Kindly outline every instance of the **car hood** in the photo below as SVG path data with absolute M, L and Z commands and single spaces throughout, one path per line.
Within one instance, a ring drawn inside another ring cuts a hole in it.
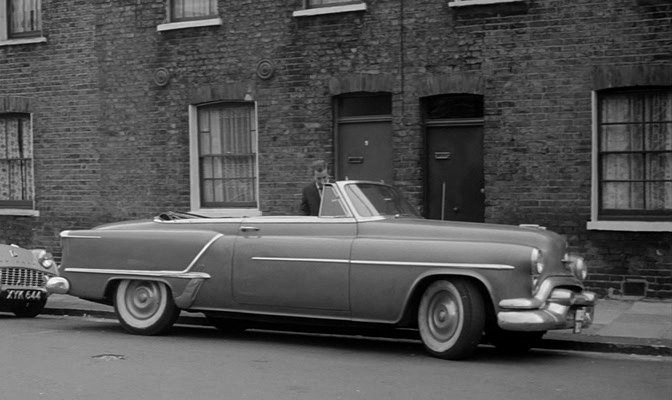
M 515 244 L 549 250 L 564 251 L 565 241 L 559 234 L 536 226 L 520 226 L 493 224 L 445 221 L 422 219 L 403 219 L 388 219 L 381 221 L 373 221 L 360 224 L 359 236 L 375 236 L 379 237 L 392 236 L 398 238 L 402 237 L 411 240 L 442 240 Z

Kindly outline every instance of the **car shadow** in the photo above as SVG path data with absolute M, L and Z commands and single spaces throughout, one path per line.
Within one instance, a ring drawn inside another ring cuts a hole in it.
M 338 350 L 340 352 L 355 352 L 406 358 L 411 357 L 426 357 L 430 360 L 443 361 L 431 357 L 425 350 L 419 338 L 413 338 L 411 333 L 372 331 L 364 331 L 359 334 L 348 332 L 311 332 L 291 329 L 287 326 L 282 329 L 254 328 L 235 333 L 224 333 L 208 325 L 189 325 L 177 324 L 164 335 L 159 336 L 170 340 L 191 341 L 206 341 L 216 343 L 224 342 L 228 345 L 256 343 L 301 348 L 309 347 Z M 513 362 L 519 365 L 544 363 L 558 359 L 566 358 L 566 355 L 559 351 L 539 349 L 533 349 L 528 352 L 518 354 L 502 353 L 492 346 L 483 344 L 479 346 L 472 356 L 458 362 L 465 363 L 509 364 Z M 73 330 L 94 332 L 98 334 L 120 334 L 129 335 L 117 321 L 107 319 L 95 318 L 95 324 L 87 318 L 79 318 L 79 322 L 68 324 Z

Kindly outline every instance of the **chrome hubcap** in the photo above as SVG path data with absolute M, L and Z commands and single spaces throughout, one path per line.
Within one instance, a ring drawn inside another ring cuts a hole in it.
M 125 301 L 129 312 L 137 319 L 146 319 L 151 317 L 156 313 L 160 306 L 161 295 L 158 284 L 154 282 L 131 282 L 127 291 Z
M 429 331 L 434 338 L 440 341 L 447 341 L 454 335 L 458 327 L 460 316 L 458 303 L 452 294 L 446 291 L 442 291 L 434 296 L 429 304 L 428 315 L 429 315 L 428 324 Z

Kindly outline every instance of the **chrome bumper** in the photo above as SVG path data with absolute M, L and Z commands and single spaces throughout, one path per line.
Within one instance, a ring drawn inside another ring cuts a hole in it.
M 581 329 L 591 325 L 594 317 L 594 308 L 596 301 L 596 293 L 585 291 L 577 293 L 567 289 L 552 289 L 547 296 L 531 298 L 513 299 L 507 299 L 500 301 L 499 305 L 502 310 L 497 313 L 499 327 L 506 330 L 517 331 L 543 331 L 559 329 L 573 329 L 575 333 L 580 333 Z

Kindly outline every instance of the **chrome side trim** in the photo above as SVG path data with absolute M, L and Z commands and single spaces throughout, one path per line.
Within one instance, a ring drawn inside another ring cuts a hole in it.
M 346 259 L 330 259 L 308 258 L 294 258 L 272 257 L 252 257 L 252 260 L 259 261 L 272 261 L 295 262 L 301 262 L 324 263 L 342 263 L 346 264 L 350 261 Z
M 453 263 L 431 262 L 407 261 L 384 261 L 362 260 L 352 260 L 352 264 L 371 265 L 383 265 L 406 266 L 434 267 L 453 268 L 463 268 L 484 269 L 507 270 L 512 270 L 516 268 L 510 265 L 500 264 L 465 263 Z
M 66 268 L 64 272 L 77 273 L 106 274 L 114 275 L 135 276 L 157 277 L 187 279 L 208 279 L 211 277 L 208 273 L 202 272 L 172 271 L 135 270 L 111 269 L 76 268 Z
M 209 240 L 199 252 L 188 266 L 183 272 L 187 272 L 187 271 L 191 270 L 196 263 L 204 253 L 215 241 L 224 236 L 223 234 L 219 233 Z
M 363 265 L 383 265 L 406 266 L 436 267 L 451 268 L 464 268 L 485 269 L 510 270 L 516 268 L 510 265 L 496 264 L 453 263 L 424 262 L 414 261 L 385 261 L 363 260 L 331 259 L 309 258 L 293 258 L 271 257 L 252 257 L 252 260 L 259 261 L 273 261 L 296 262 L 329 263 L 347 263 Z
M 59 234 L 61 238 L 71 238 L 90 239 L 100 239 L 103 237 L 99 236 L 90 236 L 71 234 L 71 230 L 67 230 L 60 232 L 60 234 Z

